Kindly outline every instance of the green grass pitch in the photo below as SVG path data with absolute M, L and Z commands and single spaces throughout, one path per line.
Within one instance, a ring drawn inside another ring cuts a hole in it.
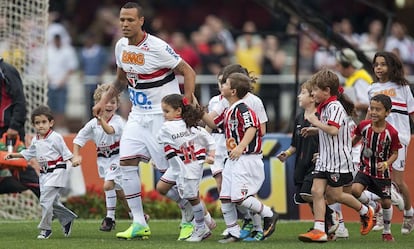
M 337 249 L 346 248 L 359 248 L 368 249 L 373 248 L 377 249 L 386 248 L 414 248 L 414 233 L 409 235 L 400 235 L 401 224 L 392 224 L 392 230 L 396 241 L 392 243 L 386 243 L 381 240 L 381 232 L 372 232 L 366 236 L 359 235 L 359 223 L 348 223 L 346 225 L 350 233 L 350 238 L 346 240 L 340 240 L 324 243 L 306 243 L 300 242 L 297 238 L 298 234 L 306 232 L 312 226 L 312 222 L 300 222 L 280 221 L 277 225 L 277 230 L 271 237 L 264 241 L 258 242 L 239 242 L 228 244 L 221 244 L 217 242 L 222 236 L 220 235 L 224 228 L 224 224 L 222 220 L 217 221 L 218 225 L 214 231 L 212 236 L 206 240 L 199 243 L 192 243 L 181 241 L 176 241 L 179 231 L 179 220 L 150 220 L 150 225 L 152 236 L 147 240 L 132 240 L 130 241 L 120 240 L 115 237 L 115 233 L 128 228 L 130 221 L 124 220 L 117 220 L 116 230 L 111 232 L 103 232 L 99 231 L 100 220 L 89 220 L 77 219 L 74 224 L 71 236 L 66 239 L 63 235 L 62 230 L 57 220 L 53 222 L 53 235 L 47 240 L 40 240 L 36 239 L 38 232 L 37 227 L 38 221 L 10 221 L 4 220 L 0 221 L 0 235 L 1 237 L 0 248 L 49 249 L 80 249 L 84 248 L 93 249 L 104 249 L 109 248 L 116 249 L 137 248 L 141 249 L 152 248 L 163 248 L 167 249 L 184 248 L 198 249 L 233 248 L 242 249 L 279 248 L 283 249 L 302 248 L 333 248 Z

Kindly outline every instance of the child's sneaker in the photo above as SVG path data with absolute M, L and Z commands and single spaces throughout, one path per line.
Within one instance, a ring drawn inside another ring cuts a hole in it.
M 391 235 L 393 234 L 382 234 L 382 240 L 385 242 L 393 242 L 395 241 L 393 236 Z
M 116 234 L 116 237 L 121 239 L 125 239 L 129 240 L 134 238 L 147 239 L 151 234 L 150 228 L 147 226 L 145 227 L 138 223 L 132 223 L 132 224 L 128 229 L 123 232 L 120 232 Z
M 273 214 L 271 217 L 264 217 L 263 233 L 264 233 L 265 238 L 269 237 L 275 230 L 276 228 L 276 224 L 278 220 L 279 216 L 279 214 L 275 211 L 273 209 L 271 210 Z
M 205 223 L 210 230 L 210 231 L 214 230 L 217 226 L 217 225 L 214 219 L 212 217 L 209 223 L 207 222 L 205 222 Z
M 199 242 L 207 238 L 212 234 L 207 226 L 205 226 L 202 228 L 195 229 L 189 238 L 186 239 L 186 241 L 191 242 Z
M 185 240 L 189 238 L 192 235 L 194 228 L 193 224 L 191 222 L 187 222 L 185 223 L 181 223 L 180 228 L 180 232 L 178 240 Z
M 242 240 L 245 241 L 250 242 L 261 241 L 265 239 L 263 232 L 257 231 L 253 231 L 251 234 L 251 236 L 244 239 Z
M 108 232 L 112 230 L 115 230 L 116 223 L 113 219 L 109 217 L 105 217 L 102 222 L 100 227 L 100 231 L 104 231 Z
M 382 208 L 375 214 L 375 223 L 376 223 L 373 228 L 372 230 L 375 231 L 382 231 L 384 228 L 383 212 Z
M 326 242 L 328 241 L 328 237 L 326 233 L 323 231 L 316 229 L 311 229 L 310 231 L 304 234 L 300 234 L 298 238 L 302 241 L 305 242 Z
M 62 227 L 63 231 L 65 237 L 69 237 L 71 233 L 73 222 L 74 224 L 74 220 L 72 220 Z
M 253 224 L 251 219 L 244 219 L 244 221 L 242 227 L 240 231 L 240 239 L 244 239 L 250 237 L 251 233 L 253 229 Z
M 349 237 L 349 233 L 347 228 L 345 227 L 339 227 L 335 232 L 336 239 L 337 238 L 348 239 Z
M 48 239 L 52 234 L 52 230 L 41 230 L 38 236 L 37 235 L 37 239 Z
M 412 232 L 414 228 L 414 220 L 413 216 L 404 216 L 403 219 L 403 223 L 401 229 L 401 233 L 404 235 L 406 235 Z
M 222 240 L 221 238 L 218 242 L 223 244 L 235 242 L 239 241 L 240 239 L 234 236 L 230 233 L 227 234 L 229 235 L 226 235 Z
M 360 227 L 360 231 L 361 235 L 366 235 L 372 230 L 374 223 L 373 221 L 374 217 L 374 211 L 372 207 L 368 206 L 368 211 L 365 215 L 361 215 L 360 218 L 361 225 Z

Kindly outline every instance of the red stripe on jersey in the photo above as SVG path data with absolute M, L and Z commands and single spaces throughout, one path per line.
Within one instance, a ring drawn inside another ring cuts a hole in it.
M 165 74 L 171 70 L 167 68 L 163 68 L 163 69 L 158 70 L 150 74 L 138 74 L 139 79 L 146 80 L 156 78 L 161 76 Z
M 392 102 L 393 107 L 394 106 L 407 107 L 407 103 Z
M 328 120 L 327 124 L 331 126 L 335 126 L 336 127 L 339 129 L 340 127 L 341 126 L 337 123 L 333 121 L 329 120 Z

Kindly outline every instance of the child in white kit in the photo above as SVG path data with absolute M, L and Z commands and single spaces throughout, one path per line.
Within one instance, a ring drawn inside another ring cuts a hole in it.
M 73 144 L 73 167 L 80 166 L 82 160 L 80 153 L 80 149 L 85 145 L 87 141 L 92 140 L 97 147 L 97 163 L 99 176 L 104 179 L 104 187 L 107 213 L 100 226 L 100 230 L 109 232 L 115 228 L 115 215 L 117 196 L 122 202 L 128 211 L 130 211 L 121 186 L 121 174 L 119 166 L 120 161 L 119 150 L 119 144 L 125 121 L 120 116 L 115 113 L 120 104 L 119 96 L 113 98 L 106 104 L 105 109 L 99 116 L 89 121 L 78 133 L 74 139 Z M 94 98 L 95 103 L 99 102 L 103 94 L 110 88 L 110 84 L 104 84 L 95 89 Z
M 199 196 L 199 186 L 203 173 L 203 162 L 213 163 L 214 159 L 214 141 L 210 134 L 204 129 L 197 126 L 204 112 L 200 109 L 196 108 L 189 104 L 187 99 L 179 94 L 170 94 L 163 98 L 161 104 L 164 115 L 165 121 L 157 136 L 158 143 L 163 144 L 166 157 L 169 164 L 169 167 L 163 176 L 163 180 L 176 183 L 181 198 L 186 199 L 191 203 L 194 215 L 195 229 L 192 234 L 186 241 L 194 242 L 198 242 L 212 235 L 210 229 L 205 223 L 204 208 Z
M 40 203 L 42 210 L 42 216 L 39 226 L 40 232 L 37 239 L 48 239 L 52 234 L 52 219 L 57 218 L 61 224 L 65 238 L 70 235 L 74 219 L 78 216 L 63 205 L 60 201 L 60 191 L 65 188 L 68 180 L 71 164 L 72 154 L 66 145 L 62 136 L 58 133 L 52 130 L 54 124 L 54 120 L 50 108 L 46 106 L 41 106 L 32 111 L 31 120 L 36 130 L 37 135 L 33 137 L 32 141 L 29 147 L 19 153 L 10 153 L 6 155 L 6 160 L 17 158 L 23 158 L 28 161 L 35 157 L 40 167 L 40 175 L 39 179 L 40 191 Z

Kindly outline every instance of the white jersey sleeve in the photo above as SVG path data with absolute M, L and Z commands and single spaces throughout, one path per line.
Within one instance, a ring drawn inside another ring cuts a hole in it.
M 36 158 L 36 148 L 35 144 L 36 137 L 34 136 L 31 141 L 31 142 L 30 146 L 26 149 L 25 149 L 20 152 L 24 159 L 28 161 L 32 159 L 32 158 Z
M 247 94 L 243 100 L 249 108 L 251 108 L 256 114 L 261 124 L 268 122 L 268 117 L 263 103 L 261 99 L 257 96 L 251 93 L 247 93 Z
M 75 137 L 73 143 L 78 145 L 82 147 L 86 144 L 87 141 L 92 140 L 93 140 L 94 136 L 93 128 L 95 123 L 96 123 L 96 119 L 95 118 L 91 120 L 82 128 L 81 128 Z
M 200 138 L 200 144 L 203 148 L 204 147 L 209 151 L 215 150 L 215 141 L 212 135 L 206 130 L 202 127 L 198 127 L 196 128 L 192 128 L 192 132 L 198 133 L 198 134 Z

